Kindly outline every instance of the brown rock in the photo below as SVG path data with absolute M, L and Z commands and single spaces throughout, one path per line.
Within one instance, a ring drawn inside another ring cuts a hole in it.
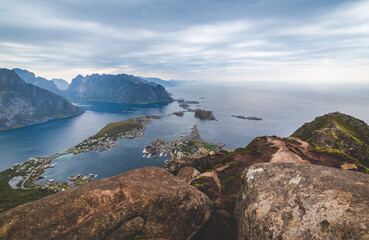
M 237 233 L 238 239 L 342 239 L 369 239 L 369 175 L 351 171 L 344 171 L 328 167 L 314 165 L 283 163 L 274 164 L 256 164 L 245 170 L 242 176 L 242 184 L 235 208 L 235 212 L 238 228 Z
M 358 167 L 354 164 L 343 164 L 342 166 L 341 164 L 341 169 L 344 170 L 349 170 L 358 169 Z
M 85 185 L 76 187 L 9 210 L 0 214 L 0 239 L 116 239 L 124 239 L 139 236 L 143 236 L 148 239 L 158 238 L 165 239 L 190 239 L 210 217 L 212 204 L 207 196 L 163 169 L 155 167 L 148 167 L 135 170 L 110 178 L 92 182 Z
M 222 166 L 217 168 L 214 170 L 218 173 L 222 172 L 226 169 L 230 167 L 230 165 L 224 165 Z
M 189 185 L 193 179 L 199 175 L 200 175 L 200 172 L 196 169 L 192 167 L 182 167 L 178 172 L 176 176 L 180 179 L 186 181 Z

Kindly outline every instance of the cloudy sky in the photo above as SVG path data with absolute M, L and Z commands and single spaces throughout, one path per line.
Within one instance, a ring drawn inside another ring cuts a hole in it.
M 145 76 L 154 76 L 166 79 L 229 81 L 284 81 L 307 82 L 369 82 L 369 1 L 313 0 L 139 0 L 62 0 L 15 0 L 9 1 L 1 0 L 0 9 L 0 68 L 25 68 L 47 78 L 63 78 L 70 82 L 77 74 L 106 73 L 124 73 Z

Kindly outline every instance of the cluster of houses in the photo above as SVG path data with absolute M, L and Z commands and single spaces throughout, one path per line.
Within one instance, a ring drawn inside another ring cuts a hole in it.
M 55 192 L 65 191 L 65 190 L 70 188 L 70 186 L 66 183 L 61 183 L 57 182 L 53 179 L 49 179 L 46 183 L 41 186 L 40 189 L 48 191 Z
M 194 145 L 194 141 L 179 140 L 175 140 L 171 142 L 165 142 L 165 141 L 161 139 L 157 139 L 153 141 L 151 146 L 146 146 L 143 151 L 144 154 L 151 154 L 155 156 L 155 157 L 159 155 L 160 156 L 164 153 L 166 157 L 167 153 L 171 158 L 171 159 L 176 158 L 180 158 L 186 156 L 194 155 L 196 154 L 200 155 L 208 153 L 212 151 L 204 146 L 207 144 L 201 141 L 195 141 L 198 143 Z
M 106 133 L 103 137 L 97 138 L 89 138 L 83 141 L 69 150 L 75 154 L 80 154 L 78 153 L 86 152 L 91 150 L 100 151 L 98 152 L 106 151 L 115 146 L 117 141 L 124 139 L 132 139 L 137 138 L 143 135 L 143 131 L 139 129 L 134 129 L 130 131 L 129 132 L 121 133 L 115 136 L 108 136 Z
M 92 179 L 97 177 L 97 175 L 95 174 L 88 173 L 90 174 L 83 174 L 85 175 L 79 174 L 73 176 L 69 177 L 68 176 L 68 180 L 77 185 L 90 181 Z

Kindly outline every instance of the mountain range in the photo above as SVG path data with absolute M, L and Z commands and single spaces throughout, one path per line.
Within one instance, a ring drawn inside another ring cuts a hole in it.
M 42 77 L 36 77 L 34 73 L 30 72 L 29 71 L 24 69 L 23 69 L 16 68 L 12 69 L 16 74 L 26 82 L 39 87 L 47 90 L 53 93 L 60 95 L 61 93 L 60 91 L 53 81 L 48 80 Z
M 163 86 L 157 84 L 153 85 L 148 83 L 137 77 L 131 75 L 123 74 L 114 75 L 108 74 L 92 74 L 84 77 L 80 75 L 73 79 L 67 90 L 67 97 L 74 101 L 83 101 L 85 102 L 90 101 L 103 102 L 120 103 L 139 104 L 162 103 L 172 102 L 172 99 Z
M 25 82 L 15 71 L 4 69 L 0 69 L 0 130 L 19 127 L 48 121 L 50 120 L 64 118 L 79 114 L 83 112 L 80 108 L 73 105 L 67 100 L 47 90 Z M 39 84 L 45 83 L 44 79 L 36 78 Z M 28 79 L 32 80 L 32 75 L 28 75 Z M 28 74 L 25 71 L 23 77 Z

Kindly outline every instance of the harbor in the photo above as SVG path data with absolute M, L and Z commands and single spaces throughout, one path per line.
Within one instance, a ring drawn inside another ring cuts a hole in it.
M 165 158 L 164 162 L 167 163 L 172 160 L 172 159 L 197 155 L 205 155 L 209 153 L 219 151 L 225 145 L 221 144 L 207 143 L 202 140 L 197 128 L 194 124 L 189 134 L 182 136 L 182 139 L 167 142 L 162 139 L 158 138 L 151 142 L 151 145 L 144 147 L 143 152 L 143 158 Z

